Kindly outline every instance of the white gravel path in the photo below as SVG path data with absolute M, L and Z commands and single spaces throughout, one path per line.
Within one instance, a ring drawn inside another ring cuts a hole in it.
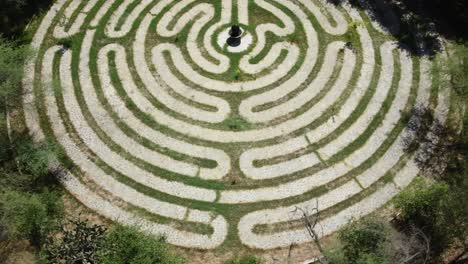
M 40 23 L 31 45 L 38 52 L 25 64 L 24 95 L 23 99 L 26 123 L 36 142 L 46 138 L 39 122 L 39 109 L 65 154 L 79 168 L 80 176 L 65 170 L 64 187 L 84 205 L 110 219 L 128 225 L 134 225 L 151 234 L 166 236 L 169 243 L 184 247 L 207 249 L 219 247 L 232 234 L 237 234 L 243 246 L 259 249 L 270 249 L 311 241 L 305 229 L 291 226 L 289 222 L 300 220 L 301 214 L 293 211 L 296 207 L 311 209 L 316 203 L 322 211 L 345 205 L 320 221 L 317 231 L 322 237 L 331 234 L 352 220 L 368 214 L 382 206 L 408 185 L 419 172 L 412 158 L 405 155 L 402 146 L 403 137 L 408 133 L 405 129 L 391 142 L 386 142 L 391 133 L 396 130 L 412 96 L 411 91 L 417 91 L 416 105 L 428 105 L 433 92 L 432 63 L 428 58 L 412 58 L 392 41 L 374 42 L 368 28 L 373 27 L 372 33 L 384 38 L 388 33 L 373 21 L 363 20 L 360 12 L 346 3 L 340 9 L 324 0 L 222 0 L 219 9 L 212 3 L 189 0 L 134 1 L 96 0 L 58 0 Z M 210 226 L 214 233 L 205 234 L 180 230 L 171 222 L 162 224 L 131 211 L 133 207 L 179 222 Z M 225 38 L 234 20 L 240 23 L 246 42 L 237 49 L 226 49 Z M 439 88 L 435 115 L 444 122 L 449 116 L 450 93 L 443 84 Z M 217 188 L 209 182 L 204 186 L 199 184 L 203 180 L 218 181 L 237 178 L 239 174 L 255 182 L 251 187 Z M 240 131 L 222 130 L 217 127 L 234 114 L 253 124 L 253 129 Z M 248 209 L 237 224 L 217 213 L 219 206 L 236 205 Z M 356 22 L 360 45 L 356 45 L 354 51 L 345 47 L 343 34 L 349 29 L 348 20 Z M 238 72 L 256 76 L 248 80 L 225 80 L 215 77 L 231 70 L 233 61 L 238 61 Z M 361 144 L 335 162 L 336 154 L 358 142 L 377 117 L 381 120 Z M 54 46 L 52 41 L 83 34 L 81 46 L 66 47 Z M 313 198 L 291 200 L 331 182 L 339 185 Z M 279 23 L 266 22 L 251 27 L 253 10 L 263 12 Z M 173 181 L 135 163 L 134 159 L 175 174 Z M 113 175 L 114 173 L 156 191 L 151 195 Z M 189 159 L 180 159 L 141 143 L 145 140 L 172 153 L 187 155 Z M 378 154 L 384 143 L 386 148 L 381 155 L 357 174 L 353 171 Z M 281 230 L 265 232 L 255 231 L 260 224 L 269 227 L 280 224 Z M 293 34 L 304 34 L 304 44 L 288 40 Z M 187 33 L 187 43 L 165 41 Z M 321 123 L 301 134 L 296 132 L 317 121 Z M 282 206 L 261 207 L 264 201 L 277 202 Z M 159 124 L 155 127 L 140 118 L 142 114 Z M 216 165 L 199 165 L 199 159 L 214 161 Z M 374 89 L 367 104 L 362 101 L 369 89 Z M 333 135 L 345 122 L 351 122 L 339 135 Z M 35 107 L 38 94 L 44 101 L 41 108 Z M 61 93 L 56 92 L 55 78 L 59 78 Z M 324 121 L 319 119 L 331 111 L 333 115 Z M 120 82 L 124 95 L 115 86 L 114 81 Z M 59 166 L 58 160 L 51 160 L 51 167 Z M 152 99 L 165 106 L 157 109 Z M 390 173 L 393 181 L 381 180 Z M 362 194 L 370 188 L 374 191 L 366 196 Z M 347 175 L 347 181 L 334 181 Z M 103 36 L 98 33 L 102 24 L 104 28 Z M 153 42 L 155 34 L 163 38 Z M 321 34 L 333 35 L 321 40 Z M 274 35 L 277 43 L 268 43 Z M 447 81 L 448 76 L 441 76 L 442 83 Z M 111 69 L 111 55 L 116 69 Z M 115 151 L 116 145 L 126 153 Z M 72 72 L 78 66 L 77 78 Z M 419 68 L 412 64 L 419 59 Z M 301 108 L 314 102 L 307 110 Z M 98 72 L 92 72 L 94 62 Z M 359 195 L 360 200 L 348 200 Z M 419 84 L 415 81 L 419 70 Z M 324 41 L 330 41 L 320 50 Z M 268 165 L 257 166 L 258 161 Z M 378 66 L 377 55 L 382 59 Z M 122 125 L 131 131 L 121 130 Z
M 400 79 L 399 88 L 396 99 L 393 102 L 389 112 L 385 115 L 383 123 L 378 127 L 366 142 L 359 150 L 354 152 L 343 160 L 325 169 L 307 176 L 303 178 L 273 187 L 260 188 L 249 190 L 244 190 L 226 191 L 221 193 L 220 202 L 229 203 L 248 203 L 269 200 L 281 199 L 302 194 L 312 189 L 334 180 L 344 175 L 364 162 L 371 157 L 375 153 L 385 140 L 386 136 L 394 127 L 401 116 L 401 112 L 404 108 L 409 97 L 409 93 L 411 85 L 412 73 L 411 63 L 407 54 L 401 53 L 402 76 Z M 379 169 L 382 167 L 390 167 L 403 155 L 400 139 L 393 142 L 391 146 L 380 160 L 362 174 L 361 178 L 368 178 L 368 174 L 379 179 L 387 170 Z M 392 51 L 394 47 L 387 45 L 382 48 Z M 392 157 L 390 160 L 386 157 Z M 334 151 L 339 151 L 339 148 Z
M 90 161 L 86 154 L 81 151 L 67 133 L 59 112 L 59 108 L 56 101 L 52 85 L 46 85 L 45 87 L 48 94 L 46 97 L 48 111 L 47 113 L 52 123 L 55 135 L 67 154 L 95 183 L 105 190 L 114 194 L 125 201 L 142 208 L 152 213 L 171 218 L 180 220 L 184 220 L 187 214 L 190 214 L 190 221 L 203 223 L 212 225 L 215 231 L 213 235 L 215 241 L 220 239 L 215 236 L 225 237 L 227 222 L 219 215 L 216 220 L 212 222 L 211 213 L 195 210 L 150 198 L 117 181 L 112 177 L 108 175 L 100 168 Z M 71 78 L 69 69 L 71 64 L 71 54 L 67 52 L 63 54 L 61 62 L 61 79 L 63 83 L 63 91 L 64 99 L 71 105 L 69 111 L 78 106 L 74 100 L 66 100 L 69 96 L 73 96 L 73 90 L 70 84 Z M 71 192 L 78 195 L 78 199 L 87 205 L 91 204 L 94 207 L 98 206 L 101 199 L 94 199 L 96 195 L 91 195 L 81 196 L 82 193 L 74 187 L 82 185 L 75 179 L 69 175 L 62 180 Z M 51 84 L 53 73 L 52 69 L 55 56 L 60 50 L 60 47 L 56 46 L 49 49 L 46 54 L 46 61 L 44 59 L 42 77 L 44 82 Z M 204 244 L 193 243 L 201 239 L 200 235 L 185 233 L 186 239 L 191 240 L 192 246 L 197 247 L 204 247 Z M 170 227 L 163 225 L 156 225 L 152 223 L 153 226 L 159 226 L 158 232 L 165 233 L 164 229 Z M 115 213 L 122 210 L 118 210 L 109 210 L 114 212 L 114 214 L 104 215 L 115 220 Z M 75 118 L 80 119 L 79 114 L 69 112 L 70 118 Z M 172 237 L 177 237 L 180 231 L 174 230 Z M 109 209 L 108 202 L 105 202 L 103 206 Z
M 66 189 L 76 197 L 81 202 L 86 206 L 97 213 L 122 224 L 127 225 L 134 226 L 144 232 L 158 236 L 166 236 L 167 242 L 178 246 L 190 248 L 211 249 L 218 247 L 225 241 L 228 230 L 228 224 L 222 216 L 217 216 L 210 224 L 214 231 L 211 235 L 202 235 L 185 231 L 182 231 L 168 225 L 160 224 L 153 222 L 129 212 L 107 201 L 93 192 L 88 188 L 79 182 L 76 178 L 69 175 L 66 180 L 62 181 Z
M 74 35 L 80 31 L 85 20 L 88 14 L 94 7 L 97 4 L 98 0 L 92 0 L 88 1 L 86 5 L 82 9 L 78 11 L 78 8 L 82 2 L 81 0 L 73 0 L 68 6 L 65 10 L 63 17 L 54 30 L 54 34 L 53 34 L 55 38 L 65 38 L 70 37 Z M 75 12 L 79 12 L 73 22 L 70 21 L 72 16 Z M 65 25 L 69 27 L 67 31 L 65 28 Z
M 110 78 L 108 74 L 109 72 L 108 53 L 114 51 L 117 61 L 124 61 L 125 51 L 123 47 L 115 44 L 110 44 L 101 50 L 98 57 L 99 61 L 98 65 L 99 75 L 103 92 L 106 97 L 108 103 L 120 118 L 122 122 L 126 124 L 133 129 L 143 137 L 165 148 L 169 149 L 191 156 L 216 161 L 217 165 L 215 168 L 197 168 L 199 177 L 206 179 L 220 179 L 228 173 L 231 165 L 230 157 L 224 152 L 220 150 L 212 148 L 199 146 L 173 138 L 162 133 L 145 124 L 136 117 L 133 114 L 127 107 L 115 89 L 111 84 Z M 119 72 L 119 76 L 131 76 L 130 71 L 127 65 L 118 63 L 117 71 Z M 132 87 L 132 83 L 123 82 L 124 87 Z
M 186 185 L 179 182 L 165 180 L 155 175 L 140 168 L 123 158 L 117 153 L 111 150 L 106 143 L 102 141 L 88 125 L 74 96 L 66 97 L 67 104 L 65 104 L 70 120 L 81 139 L 92 152 L 108 165 L 117 171 L 129 177 L 135 181 L 159 191 L 183 198 L 206 201 L 214 201 L 216 197 L 216 192 Z M 80 77 L 81 87 L 84 92 L 89 84 L 85 83 L 91 79 L 84 78 L 84 72 L 81 72 Z M 82 56 L 80 58 L 80 64 L 88 64 L 87 59 Z M 63 88 L 67 87 L 66 81 Z M 86 46 L 82 49 L 86 52 Z M 92 86 L 87 89 L 94 89 Z M 80 67 L 81 69 L 86 71 L 86 69 Z M 97 109 L 91 108 L 92 111 Z
M 261 224 L 275 222 L 275 220 L 286 221 L 293 219 L 300 219 L 301 214 L 295 214 L 289 220 L 287 212 L 293 211 L 296 206 L 305 206 L 311 208 L 317 203 L 315 199 L 308 202 L 281 208 L 274 210 L 270 210 L 256 211 L 245 216 L 240 220 L 239 227 L 239 236 L 244 244 L 250 247 L 262 249 L 271 249 L 279 247 L 285 247 L 294 244 L 310 242 L 311 238 L 305 228 L 296 229 L 269 234 L 257 234 L 252 231 L 255 226 Z M 328 235 L 336 231 L 354 219 L 361 217 L 370 213 L 382 206 L 398 193 L 397 187 L 392 182 L 379 189 L 375 192 L 356 203 L 339 212 L 332 216 L 320 221 L 317 225 L 319 228 L 315 231 L 322 237 Z M 330 195 L 332 197 L 318 197 L 319 208 L 326 209 L 329 201 L 333 205 L 341 200 L 342 201 L 351 196 L 354 192 L 359 190 L 359 186 L 351 182 L 343 187 L 343 189 L 334 189 Z M 321 206 L 322 200 L 326 206 Z

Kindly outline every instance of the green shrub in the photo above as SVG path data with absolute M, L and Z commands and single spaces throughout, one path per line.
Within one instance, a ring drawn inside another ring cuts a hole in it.
M 328 264 L 394 264 L 390 261 L 390 257 L 384 254 L 378 253 L 372 253 L 360 254 L 358 258 L 354 260 L 351 260 L 347 258 L 342 250 L 336 250 L 334 251 L 329 251 L 325 253 L 326 258 Z
M 353 22 L 348 25 L 348 29 L 344 36 L 347 44 L 347 46 L 354 48 L 358 47 L 360 43 L 360 39 L 358 29 L 359 26 L 363 25 L 363 22 Z
M 343 254 L 350 263 L 378 263 L 376 262 L 369 262 L 369 261 L 378 259 L 382 261 L 386 256 L 385 248 L 390 240 L 388 239 L 389 231 L 387 225 L 382 221 L 372 218 L 368 218 L 357 222 L 353 222 L 340 231 L 339 238 L 343 245 Z
M 120 226 L 116 226 L 108 232 L 103 245 L 98 255 L 98 263 L 107 264 L 176 264 L 183 263 L 182 259 L 171 254 L 164 238 L 162 237 L 157 238 L 143 234 L 132 227 Z
M 324 254 L 328 264 L 348 264 L 349 262 L 346 257 L 343 250 L 338 246 L 336 246 L 331 249 L 324 252 L 326 253 Z
M 17 43 L 3 39 L 0 34 L 0 106 L 2 110 L 5 106 L 9 106 L 20 101 L 22 89 L 23 63 L 27 57 L 31 54 L 27 46 L 19 46 Z
M 49 159 L 53 154 L 55 150 L 54 144 L 49 142 L 35 143 L 30 140 L 26 140 L 18 143 L 16 147 L 17 151 L 17 157 L 18 163 L 22 172 L 26 173 L 38 178 L 42 177 L 49 174 Z
M 54 144 L 50 143 L 34 143 L 29 139 L 16 139 L 16 141 L 13 145 L 14 153 L 5 159 L 0 170 L 0 188 L 18 191 L 31 192 L 40 192 L 44 189 L 55 189 L 58 185 L 57 171 L 49 171 L 49 157 L 53 156 L 55 152 Z
M 439 202 L 447 196 L 449 190 L 447 185 L 443 183 L 436 183 L 428 184 L 421 178 L 417 178 L 411 186 L 400 193 L 396 198 L 394 202 L 395 208 L 399 210 L 399 214 L 398 218 L 403 221 L 420 226 L 425 226 L 427 221 L 427 220 L 436 218 L 440 208 Z
M 466 244 L 468 243 L 468 211 L 465 202 L 468 193 L 468 178 L 462 181 L 459 186 L 450 186 L 444 182 L 437 182 L 427 183 L 422 179 L 418 178 L 413 185 L 402 192 L 394 201 L 395 207 L 399 212 L 398 219 L 406 226 L 415 226 L 424 231 L 431 241 L 431 250 L 433 257 L 439 257 L 442 252 L 447 249 L 456 241 Z
M 30 194 L 12 191 L 7 191 L 0 195 L 0 224 L 6 232 L 9 239 L 29 239 L 33 245 L 40 246 L 49 232 L 55 229 L 63 211 L 62 205 L 59 201 L 59 197 L 56 193 L 46 191 L 40 194 Z

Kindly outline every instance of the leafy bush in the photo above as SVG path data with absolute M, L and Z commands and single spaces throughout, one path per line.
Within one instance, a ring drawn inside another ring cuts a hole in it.
M 334 264 L 361 263 L 377 263 L 382 264 L 387 263 L 390 258 L 389 253 L 387 249 L 389 244 L 389 227 L 383 222 L 375 218 L 368 218 L 360 221 L 351 223 L 339 232 L 339 238 L 342 246 L 326 252 L 326 258 L 329 263 Z
M 20 167 L 20 170 L 28 174 L 33 175 L 37 177 L 42 177 L 50 173 L 49 168 L 49 160 L 50 156 L 55 152 L 55 146 L 52 142 L 35 143 L 30 140 L 26 140 L 21 142 L 16 146 L 17 152 L 17 156 L 16 158 Z
M 47 236 L 57 225 L 62 213 L 62 206 L 59 200 L 58 194 L 46 191 L 39 194 L 30 194 L 13 191 L 7 191 L 0 195 L 0 225 L 9 239 L 29 239 L 33 245 L 40 246 Z
M 172 255 L 163 237 L 157 238 L 152 237 L 139 232 L 133 227 L 121 226 L 117 226 L 109 231 L 98 254 L 98 263 L 107 264 L 176 264 L 183 263 L 183 260 L 179 257 Z
M 422 179 L 417 179 L 411 187 L 403 191 L 394 201 L 395 207 L 399 212 L 396 218 L 406 226 L 415 226 L 421 229 L 429 238 L 431 242 L 431 250 L 433 257 L 439 257 L 442 252 L 450 247 L 455 242 L 459 242 L 465 245 L 468 245 L 468 211 L 463 203 L 468 193 L 468 182 L 467 178 L 459 187 L 450 186 L 444 182 L 427 183 Z
M 352 223 L 342 230 L 339 235 L 340 239 L 343 244 L 343 249 L 345 257 L 352 263 L 377 263 L 378 262 L 360 262 L 365 260 L 369 261 L 373 259 L 383 259 L 385 255 L 383 251 L 388 242 L 388 237 L 389 231 L 386 225 L 377 219 L 369 218 L 361 221 Z
M 332 264 L 348 264 L 349 262 L 345 255 L 343 249 L 338 246 L 334 246 L 332 249 L 325 251 L 325 257 L 327 261 L 327 263 Z
M 411 187 L 404 190 L 397 196 L 394 202 L 395 208 L 399 210 L 399 214 L 398 215 L 399 219 L 405 222 L 410 222 L 419 226 L 428 224 L 424 222 L 430 219 L 435 219 L 438 213 L 439 209 L 438 203 L 447 196 L 449 190 L 447 184 L 439 183 L 428 184 L 422 178 L 417 178 Z
M 364 25 L 363 24 L 363 22 L 358 22 L 354 21 L 356 22 L 352 22 L 348 25 L 348 29 L 346 33 L 345 32 L 345 37 L 346 45 L 351 48 L 359 47 L 358 46 L 360 42 L 360 39 L 358 31 L 358 26 Z

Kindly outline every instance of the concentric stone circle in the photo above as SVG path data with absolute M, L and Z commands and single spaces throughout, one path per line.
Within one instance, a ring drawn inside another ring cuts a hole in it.
M 403 115 L 415 105 L 431 106 L 442 121 L 446 118 L 448 95 L 434 86 L 432 79 L 432 62 L 426 58 L 416 58 L 401 50 L 388 34 L 364 14 L 345 3 L 340 7 L 329 4 L 324 0 L 225 0 L 221 1 L 169 0 L 58 0 L 43 19 L 32 42 L 37 53 L 26 66 L 24 108 L 28 127 L 37 140 L 52 136 L 74 166 L 63 180 L 65 188 L 87 207 L 108 218 L 126 224 L 135 225 L 150 233 L 165 235 L 170 243 L 183 247 L 212 249 L 231 241 L 253 248 L 268 249 L 311 241 L 301 224 L 299 213 L 292 213 L 295 207 L 307 208 L 317 204 L 322 214 L 319 233 L 324 236 L 336 231 L 350 220 L 370 213 L 388 202 L 419 173 L 411 158 L 403 152 L 401 141 L 405 132 Z M 242 25 L 248 35 L 242 36 L 248 45 L 238 52 L 219 46 L 219 35 L 233 23 Z M 346 47 L 352 30 L 357 37 L 351 49 Z

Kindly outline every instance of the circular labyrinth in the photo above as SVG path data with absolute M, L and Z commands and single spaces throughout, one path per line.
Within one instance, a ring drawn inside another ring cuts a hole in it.
M 431 76 L 433 65 L 428 59 L 412 57 L 399 48 L 389 35 L 363 13 L 345 4 L 336 7 L 321 0 L 224 0 L 220 1 L 170 0 L 58 0 L 43 19 L 31 44 L 38 51 L 26 67 L 24 108 L 28 127 L 37 140 L 53 136 L 65 155 L 58 162 L 72 164 L 62 182 L 68 191 L 87 207 L 108 218 L 125 224 L 136 225 L 146 232 L 166 235 L 168 241 L 178 246 L 211 249 L 226 243 L 239 243 L 252 248 L 267 249 L 310 241 L 299 214 L 293 212 L 295 207 L 306 208 L 318 206 L 322 216 L 317 232 L 324 236 L 336 231 L 350 220 L 370 213 L 388 202 L 419 173 L 411 157 L 403 152 L 401 143 L 405 130 L 404 114 L 417 104 L 430 105 L 442 119 L 446 117 L 448 96 L 436 88 Z M 225 44 L 232 24 L 239 24 L 242 30 L 241 45 L 234 47 Z M 345 44 L 351 40 L 352 49 Z

